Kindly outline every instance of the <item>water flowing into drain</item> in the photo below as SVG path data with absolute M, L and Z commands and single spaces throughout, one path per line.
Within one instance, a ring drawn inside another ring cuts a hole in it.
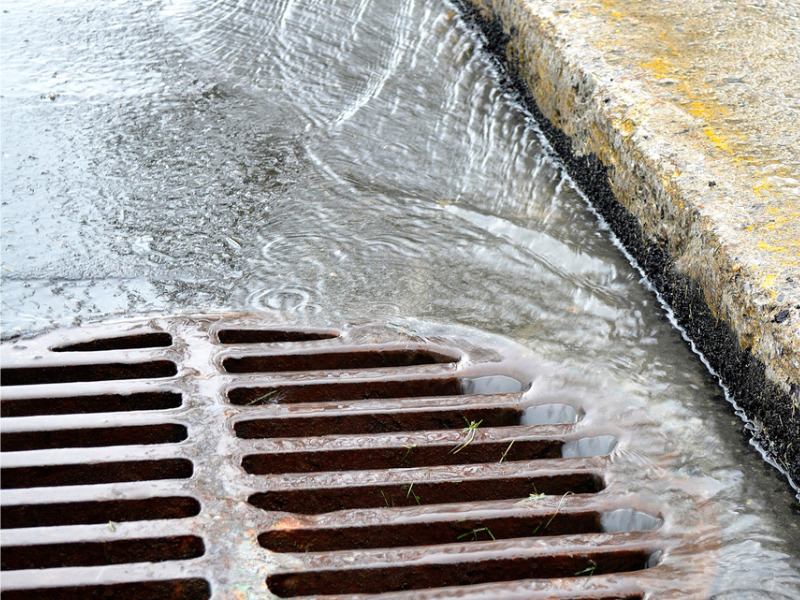
M 28 411 L 4 410 L 2 445 L 3 596 L 67 598 L 80 594 L 119 598 L 161 584 L 167 597 L 226 597 L 232 589 L 268 587 L 276 597 L 327 596 L 413 591 L 423 597 L 459 596 L 466 592 L 489 598 L 522 584 L 581 595 L 601 581 L 607 598 L 656 592 L 669 598 L 675 571 L 701 591 L 709 584 L 691 560 L 662 558 L 663 553 L 703 553 L 704 561 L 714 561 L 714 526 L 698 498 L 683 494 L 694 510 L 676 519 L 676 508 L 657 499 L 671 483 L 629 476 L 620 491 L 623 461 L 611 462 L 611 453 L 642 451 L 602 420 L 599 407 L 583 406 L 571 390 L 561 389 L 561 405 L 551 403 L 546 392 L 547 373 L 530 353 L 507 341 L 467 331 L 409 322 L 402 333 L 375 323 L 324 333 L 254 328 L 252 317 L 205 317 L 122 322 L 3 345 L 3 407 L 28 406 Z M 119 410 L 121 397 L 142 386 L 180 397 L 179 405 L 156 409 L 140 394 L 143 411 Z M 699 547 L 673 522 L 690 518 L 711 536 Z M 118 364 L 171 364 L 171 369 L 131 372 Z M 112 400 L 101 415 L 96 402 L 107 395 Z M 80 392 L 92 399 L 85 411 Z

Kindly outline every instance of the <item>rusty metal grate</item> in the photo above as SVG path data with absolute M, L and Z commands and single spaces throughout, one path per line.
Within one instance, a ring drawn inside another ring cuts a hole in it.
M 2 598 L 140 598 L 339 597 L 367 597 L 377 594 L 408 598 L 644 598 L 665 567 L 661 556 L 675 546 L 675 535 L 667 535 L 660 503 L 605 490 L 618 439 L 567 396 L 559 400 L 529 391 L 539 367 L 515 345 L 483 335 L 468 336 L 425 324 L 361 325 L 334 330 L 268 327 L 252 316 L 161 318 L 91 326 L 2 345 Z

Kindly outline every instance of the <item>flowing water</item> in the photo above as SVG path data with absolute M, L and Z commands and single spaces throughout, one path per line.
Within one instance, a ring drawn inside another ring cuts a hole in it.
M 598 222 L 512 94 L 502 90 L 478 38 L 444 0 L 162 0 L 42 0 L 35 3 L 7 0 L 2 8 L 2 325 L 4 337 L 107 316 L 157 312 L 233 310 L 268 311 L 300 323 L 331 324 L 406 316 L 478 328 L 510 338 L 534 350 L 574 385 L 617 399 L 608 419 L 656 422 L 674 455 L 668 475 L 701 488 L 718 516 L 718 566 L 711 592 L 715 598 L 795 598 L 800 596 L 800 532 L 797 501 L 781 476 L 748 447 L 741 422 L 712 377 L 673 327 L 655 297 Z

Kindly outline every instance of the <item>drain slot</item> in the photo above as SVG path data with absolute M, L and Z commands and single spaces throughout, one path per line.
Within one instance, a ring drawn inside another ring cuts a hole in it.
M 253 494 L 248 500 L 253 505 L 266 511 L 280 511 L 304 514 L 316 514 L 352 509 L 423 505 L 524 498 L 537 491 L 545 491 L 550 495 L 596 493 L 603 488 L 602 480 L 597 474 L 590 472 L 571 472 L 566 474 L 518 477 L 470 479 L 455 481 L 424 482 L 405 484 L 384 484 L 306 489 L 275 490 Z
M 452 364 L 457 362 L 459 358 L 423 350 L 408 350 L 353 351 L 345 352 L 312 353 L 235 357 L 225 358 L 222 363 L 224 369 L 231 373 L 258 373 L 329 370 L 353 370 L 403 367 L 436 364 Z
M 611 454 L 617 445 L 617 439 L 613 436 L 606 435 L 567 441 L 562 448 L 562 456 L 565 458 L 588 457 L 593 456 L 603 456 Z
M 495 463 L 502 460 L 507 462 L 561 457 L 562 442 L 554 439 L 522 440 L 495 442 L 472 442 L 460 448 L 451 444 L 428 445 L 388 448 L 366 448 L 347 450 L 246 455 L 242 461 L 242 467 L 250 474 L 292 473 L 380 469 L 392 469 L 416 467 L 478 463 Z
M 569 511 L 561 510 L 522 516 L 476 519 L 444 520 L 429 520 L 397 524 L 368 525 L 356 527 L 319 528 L 315 527 L 304 528 L 295 526 L 289 529 L 276 529 L 260 534 L 258 540 L 262 547 L 275 552 L 320 552 L 361 549 L 435 545 L 542 536 L 599 533 L 603 532 L 600 513 L 596 511 Z
M 340 337 L 338 333 L 326 331 L 303 331 L 281 330 L 239 329 L 223 329 L 218 331 L 217 336 L 220 343 L 225 344 L 249 344 L 295 342 L 304 342 L 338 338 Z
M 107 585 L 87 585 L 53 588 L 41 588 L 26 590 L 3 590 L 3 600 L 129 600 L 133 598 L 147 598 L 147 600 L 208 600 L 211 596 L 211 585 L 204 579 L 174 579 L 167 581 L 137 581 L 129 583 L 118 583 Z
M 602 550 L 593 548 L 584 552 L 574 552 L 566 554 L 535 554 L 531 556 L 514 556 L 507 558 L 484 558 L 479 562 L 442 562 L 422 564 L 402 564 L 369 568 L 320 569 L 270 575 L 266 580 L 270 591 L 280 597 L 288 597 L 337 594 L 377 593 L 456 586 L 536 578 L 565 578 L 638 571 L 647 568 L 651 553 L 649 549 L 629 549 L 625 548 Z
M 14 546 L 4 546 L 1 559 L 3 570 L 42 569 L 68 567 L 79 567 L 146 562 L 158 562 L 196 558 L 203 555 L 205 551 L 202 539 L 196 536 L 179 536 L 175 537 L 125 540 L 102 542 L 83 542 Z
M 211 595 L 211 586 L 205 579 L 175 579 L 177 580 L 136 582 L 104 585 L 86 585 L 66 587 L 16 590 L 4 590 L 2 596 L 3 600 L 129 600 L 133 598 L 145 598 L 149 600 L 208 600 Z
M 610 511 L 604 512 L 601 518 L 601 524 L 604 532 L 622 532 L 642 530 L 657 529 L 663 524 L 662 518 L 645 513 L 632 509 L 618 509 Z
M 372 399 L 385 399 L 454 396 L 462 395 L 460 380 L 455 377 L 445 379 L 424 379 L 357 382 L 343 382 L 297 385 L 286 385 L 270 387 L 238 387 L 228 390 L 228 398 L 233 405 L 282 404 L 318 402 L 330 402 Z
M 177 372 L 176 366 L 173 362 L 164 360 L 139 363 L 115 363 L 80 365 L 37 367 L 11 368 L 2 369 L 0 385 L 5 386 L 104 381 L 114 380 L 135 379 L 162 378 L 174 376 Z
M 5 489 L 16 489 L 34 487 L 89 485 L 122 482 L 173 479 L 186 479 L 192 476 L 193 468 L 191 461 L 184 459 L 165 459 L 161 460 L 111 462 L 105 463 L 57 465 L 3 468 L 0 472 L 0 488 Z
M 89 341 L 60 346 L 50 348 L 54 352 L 85 352 L 151 348 L 164 347 L 168 347 L 172 345 L 172 336 L 164 332 L 152 333 L 96 339 Z
M 95 413 L 164 410 L 178 407 L 182 405 L 182 394 L 174 392 L 143 392 L 145 393 L 93 395 L 65 397 L 45 397 L 18 399 L 3 399 L 1 405 L 1 413 L 3 417 L 14 417 L 46 415 L 82 414 Z
M 329 411 L 336 414 L 314 416 L 244 420 L 235 423 L 234 427 L 237 437 L 247 439 L 320 436 L 334 434 L 386 433 L 393 432 L 455 429 L 464 428 L 465 423 L 482 421 L 481 427 L 498 427 L 519 425 L 521 413 L 514 407 L 505 407 L 499 406 L 495 408 L 451 408 L 408 411 L 374 412 L 356 414 L 336 411 Z
M 528 407 L 521 416 L 520 424 L 529 426 L 555 424 L 576 423 L 580 418 L 579 413 L 571 406 L 563 404 L 545 404 L 541 405 Z
M 8 505 L 3 507 L 0 517 L 3 529 L 94 524 L 104 523 L 188 518 L 200 513 L 200 504 L 196 499 L 188 497 L 159 497 L 143 499 L 53 503 L 49 504 Z
M 151 425 L 82 429 L 69 429 L 4 433 L 0 439 L 3 451 L 27 451 L 45 449 L 80 447 L 97 447 L 131 445 L 149 445 L 175 443 L 185 440 L 188 434 L 186 426 L 174 424 Z
M 516 394 L 522 390 L 521 382 L 509 377 L 483 378 L 406 379 L 358 382 L 334 382 L 317 384 L 285 385 L 266 387 L 233 387 L 228 392 L 228 400 L 235 405 L 284 404 L 316 402 L 330 402 L 375 399 L 387 399 L 441 397 L 481 394 L 491 395 Z M 468 391 L 475 387 L 485 388 L 481 391 Z M 490 382 L 481 382 L 485 379 L 498 380 Z

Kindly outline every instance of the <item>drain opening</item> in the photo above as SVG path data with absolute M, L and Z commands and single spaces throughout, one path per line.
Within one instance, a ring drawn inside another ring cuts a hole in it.
M 604 436 L 590 437 L 566 441 L 561 448 L 563 458 L 573 458 L 597 456 L 606 456 L 612 453 L 617 445 L 617 441 L 616 437 L 609 435 L 602 435 Z
M 196 499 L 189 497 L 155 497 L 145 499 L 68 502 L 43 504 L 5 505 L 0 516 L 0 526 L 4 529 L 76 525 L 174 519 L 188 518 L 198 515 L 201 509 L 200 504 Z
M 352 400 L 404 398 L 412 397 L 453 396 L 461 395 L 460 381 L 454 377 L 446 379 L 422 379 L 357 382 L 336 382 L 317 384 L 285 385 L 269 387 L 233 387 L 228 392 L 228 398 L 232 404 L 257 406 L 261 404 L 285 404 L 319 402 L 332 402 Z
M 664 519 L 632 509 L 618 509 L 604 512 L 601 519 L 601 524 L 604 532 L 622 532 L 646 530 L 652 530 L 661 527 Z
M 161 460 L 127 461 L 87 464 L 75 464 L 4 468 L 0 470 L 0 488 L 5 489 L 17 489 L 37 487 L 44 487 L 90 485 L 123 482 L 172 479 L 187 479 L 192 476 L 193 468 L 191 461 L 184 459 L 163 459 Z
M 561 457 L 562 441 L 550 438 L 535 440 L 514 440 L 512 444 L 507 440 L 499 442 L 482 442 L 474 441 L 462 447 L 452 443 L 433 445 L 415 445 L 385 448 L 364 448 L 348 450 L 330 450 L 302 452 L 278 452 L 271 454 L 257 454 L 245 456 L 242 461 L 243 469 L 251 474 L 292 473 L 381 469 L 391 469 L 458 464 L 509 462 Z
M 208 600 L 211 596 L 211 586 L 205 579 L 179 579 L 163 581 L 149 581 L 99 585 L 86 585 L 52 588 L 39 588 L 15 590 L 4 590 L 2 594 L 3 600 L 130 600 L 134 598 L 145 598 L 149 600 Z
M 196 558 L 203 555 L 205 551 L 203 540 L 196 536 L 177 536 L 166 538 L 156 538 L 121 540 L 102 542 L 81 542 L 12 546 L 4 546 L 0 561 L 3 570 L 42 569 L 68 567 L 79 567 L 146 562 L 158 562 Z
M 387 399 L 441 397 L 482 394 L 488 395 L 517 394 L 522 391 L 522 383 L 510 377 L 482 377 L 478 378 L 451 378 L 435 379 L 429 378 L 403 379 L 361 382 L 334 382 L 314 384 L 284 385 L 268 387 L 233 387 L 228 392 L 228 400 L 235 405 L 286 404 L 316 402 L 329 402 L 374 399 Z
M 520 553 L 506 558 L 494 558 L 471 562 L 465 561 L 387 565 L 371 568 L 351 568 L 308 570 L 273 574 L 266 579 L 271 592 L 282 598 L 328 594 L 377 593 L 467 585 L 535 578 L 567 578 L 612 573 L 635 572 L 649 567 L 651 552 L 648 548 L 611 548 L 607 549 L 585 548 L 564 554 L 535 554 L 529 557 Z
M 520 413 L 516 407 L 505 407 L 500 406 L 480 408 L 451 408 L 420 410 L 373 411 L 359 414 L 331 411 L 337 414 L 306 416 L 294 416 L 285 418 L 253 419 L 238 421 L 234 426 L 237 437 L 248 439 L 288 437 L 306 437 L 336 434 L 384 433 L 395 432 L 454 429 L 465 428 L 465 423 L 481 421 L 481 428 L 512 426 L 520 424 Z
M 107 381 L 114 380 L 162 378 L 174 376 L 177 372 L 176 365 L 170 361 L 163 360 L 138 363 L 102 363 L 86 365 L 10 368 L 2 370 L 0 385 L 5 386 Z
M 526 408 L 520 418 L 519 424 L 529 426 L 553 424 L 577 423 L 581 417 L 574 407 L 564 404 L 545 404 Z
M 558 535 L 598 533 L 603 532 L 600 513 L 596 511 L 581 511 L 562 509 L 528 515 L 477 519 L 468 518 L 435 520 L 435 515 L 426 520 L 399 524 L 387 524 L 329 528 L 321 527 L 298 527 L 295 523 L 283 530 L 279 521 L 275 529 L 259 535 L 258 540 L 262 547 L 275 552 L 318 552 L 378 548 L 422 546 Z
M 329 331 L 287 330 L 233 329 L 222 329 L 217 332 L 217 339 L 222 344 L 249 344 L 295 342 L 302 342 L 332 339 L 340 337 L 338 333 Z
M 119 350 L 128 349 L 139 349 L 163 347 L 168 347 L 172 345 L 173 340 L 170 334 L 163 332 L 158 332 L 96 339 L 89 341 L 53 347 L 50 351 L 57 352 L 85 352 Z
M 340 521 L 328 522 L 303 523 L 292 517 L 278 521 L 273 528 L 258 535 L 259 544 L 270 551 L 284 553 L 326 552 L 347 550 L 423 546 L 520 538 L 656 530 L 664 523 L 660 518 L 630 509 L 621 509 L 607 512 L 562 506 L 563 496 L 556 501 L 556 497 L 550 497 L 548 506 L 541 505 L 548 500 L 536 498 L 521 502 L 529 513 L 500 516 L 481 516 L 472 511 L 472 516 L 454 519 L 452 513 L 405 516 L 396 515 L 382 523 L 367 523 L 356 525 L 343 525 Z
M 514 394 L 522 392 L 524 387 L 520 381 L 512 377 L 501 375 L 487 375 L 478 377 L 466 377 L 461 379 L 461 393 L 467 395 L 485 395 L 508 394 Z
M 126 445 L 151 445 L 181 442 L 187 438 L 187 429 L 184 425 L 170 424 L 78 429 L 68 429 L 4 433 L 0 439 L 1 451 L 25 451 L 62 448 L 119 446 Z
M 15 417 L 45 415 L 85 414 L 92 413 L 164 410 L 182 406 L 182 394 L 175 392 L 141 392 L 143 393 L 91 395 L 62 397 L 40 397 L 12 399 L 4 398 L 0 404 L 0 414 L 4 417 Z
M 410 350 L 386 350 L 288 354 L 239 357 L 226 357 L 221 364 L 228 373 L 258 373 L 329 370 L 354 370 L 403 367 L 436 364 L 455 364 L 459 358 L 421 349 Z
M 525 498 L 538 491 L 553 495 L 595 493 L 604 488 L 601 476 L 592 472 L 573 471 L 569 473 L 518 477 L 489 478 L 398 484 L 355 485 L 346 487 L 318 487 L 311 489 L 272 490 L 251 495 L 248 500 L 253 505 L 266 511 L 281 511 L 305 514 L 317 514 L 351 509 L 408 506 Z

